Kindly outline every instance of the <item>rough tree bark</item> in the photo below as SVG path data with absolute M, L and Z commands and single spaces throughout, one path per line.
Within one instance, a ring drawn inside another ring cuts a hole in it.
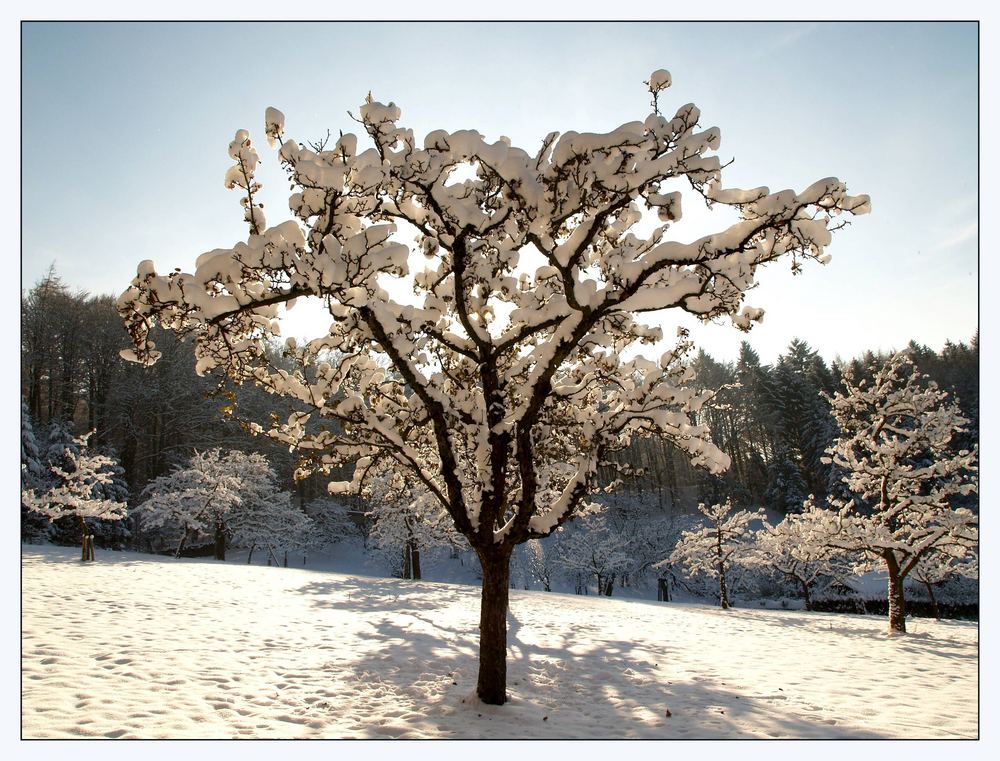
M 506 701 L 506 622 L 509 597 L 510 552 L 498 551 L 492 552 L 478 551 L 483 574 L 480 627 L 480 655 L 477 694 L 484 703 L 502 706 Z
M 889 551 L 883 555 L 888 575 L 888 600 L 889 634 L 906 633 L 905 614 L 905 601 L 903 585 L 903 579 L 900 575 L 899 566 L 893 553 Z

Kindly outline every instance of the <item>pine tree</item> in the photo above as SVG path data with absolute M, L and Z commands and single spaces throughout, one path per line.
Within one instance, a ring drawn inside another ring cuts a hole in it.
M 47 481 L 47 471 L 44 465 L 34 430 L 31 417 L 26 400 L 22 396 L 21 403 L 21 491 L 44 491 Z M 21 504 L 21 540 L 36 543 L 43 542 L 49 538 L 51 524 L 42 514 L 34 511 L 22 499 Z

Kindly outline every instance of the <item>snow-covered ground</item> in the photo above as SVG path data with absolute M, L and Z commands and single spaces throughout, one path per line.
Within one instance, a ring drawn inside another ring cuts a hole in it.
M 754 609 L 721 610 L 703 605 L 647 602 L 512 590 L 509 623 L 509 703 L 501 708 L 483 705 L 474 698 L 477 658 L 478 590 L 473 586 L 388 579 L 315 571 L 99 551 L 96 563 L 82 564 L 73 548 L 22 546 L 22 737 L 245 738 L 970 738 L 978 735 L 977 628 L 975 623 L 914 619 L 907 637 L 887 638 L 883 618 Z

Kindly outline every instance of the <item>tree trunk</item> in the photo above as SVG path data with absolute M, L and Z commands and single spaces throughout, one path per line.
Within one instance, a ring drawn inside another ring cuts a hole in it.
M 248 557 L 247 564 L 251 564 L 252 555 L 254 551 L 255 547 L 255 544 L 251 544 L 248 554 Z
M 214 555 L 216 560 L 225 560 L 226 542 L 224 525 L 220 522 L 216 524 L 215 533 L 215 537 Z
M 809 584 L 805 581 L 801 581 L 803 591 L 805 608 L 806 611 L 810 611 L 812 610 Z
M 179 558 L 187 541 L 189 537 L 189 529 L 185 529 L 182 537 L 175 551 L 175 558 Z
M 939 607 L 933 590 L 933 586 L 928 580 L 924 580 L 924 584 L 929 596 L 932 607 L 932 612 L 936 620 L 941 620 Z
M 723 557 L 722 534 L 721 527 L 716 525 L 716 540 L 717 566 L 720 582 L 720 605 L 723 610 L 730 608 L 725 572 L 725 563 Z
M 888 604 L 889 630 L 890 634 L 906 632 L 905 617 L 905 601 L 903 585 L 903 579 L 899 573 L 899 566 L 893 554 L 889 551 L 884 557 L 888 575 Z
M 419 581 L 422 577 L 420 563 L 420 552 L 416 540 L 411 540 L 411 564 L 412 578 Z
M 93 553 L 88 540 L 89 537 L 88 528 L 85 520 L 82 516 L 78 516 L 81 528 L 81 561 L 88 561 L 93 559 Z
M 403 566 L 401 576 L 404 580 L 411 578 L 411 557 L 409 543 L 404 543 L 402 551 L 402 560 Z
M 481 605 L 479 661 L 477 696 L 486 704 L 501 705 L 506 702 L 506 622 L 509 594 L 509 553 L 492 553 L 480 552 L 479 557 L 483 573 Z

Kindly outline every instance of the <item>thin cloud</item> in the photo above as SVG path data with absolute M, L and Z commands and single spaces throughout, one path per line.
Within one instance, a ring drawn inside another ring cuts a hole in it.
M 948 237 L 936 244 L 932 250 L 938 251 L 954 247 L 978 235 L 978 223 L 974 221 L 956 230 Z
M 804 37 L 814 32 L 820 26 L 816 23 L 811 23 L 806 25 L 790 29 L 779 34 L 775 37 L 767 41 L 753 53 L 752 58 L 761 58 L 771 54 L 781 49 L 794 44 Z

